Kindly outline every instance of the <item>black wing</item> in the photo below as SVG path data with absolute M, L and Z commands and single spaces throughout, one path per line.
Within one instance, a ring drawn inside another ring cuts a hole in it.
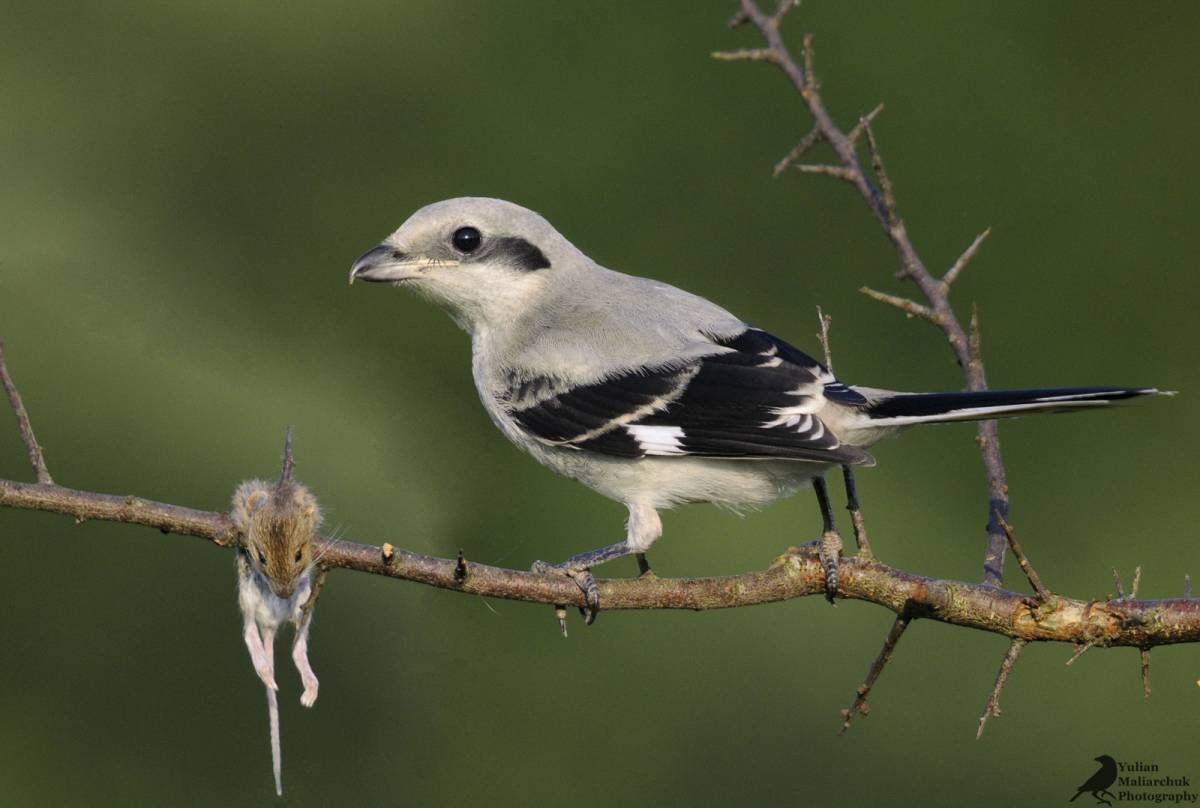
M 576 387 L 527 407 L 515 407 L 510 413 L 523 429 L 543 441 L 620 457 L 693 456 L 736 458 L 785 458 L 835 463 L 870 463 L 870 455 L 855 447 L 843 445 L 815 414 L 829 401 L 858 408 L 868 403 L 858 393 L 839 383 L 820 363 L 766 332 L 751 328 L 734 338 L 713 342 L 734 351 L 702 358 L 678 368 L 656 368 L 633 371 L 590 385 Z

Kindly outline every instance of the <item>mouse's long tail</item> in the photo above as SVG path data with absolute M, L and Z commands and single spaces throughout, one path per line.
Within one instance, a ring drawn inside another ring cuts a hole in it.
M 1152 388 L 1105 387 L 1057 388 L 938 393 L 885 393 L 881 391 L 871 391 L 872 403 L 861 412 L 866 421 L 862 425 L 899 427 L 916 424 L 979 420 L 1038 412 L 1059 412 L 1106 406 L 1122 400 L 1149 395 L 1169 395 L 1173 393 Z
M 273 772 L 277 796 L 282 796 L 281 763 L 281 749 L 279 723 L 279 714 L 277 698 L 277 692 L 268 686 L 266 689 L 268 704 Z

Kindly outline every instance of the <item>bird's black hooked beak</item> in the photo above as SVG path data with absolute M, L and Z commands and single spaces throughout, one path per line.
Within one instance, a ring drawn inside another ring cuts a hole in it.
M 403 253 L 385 244 L 381 244 L 363 253 L 354 263 L 350 271 L 349 280 L 351 284 L 357 279 L 369 282 L 390 282 L 398 280 L 407 275 L 406 269 L 398 272 L 402 268 L 406 258 Z

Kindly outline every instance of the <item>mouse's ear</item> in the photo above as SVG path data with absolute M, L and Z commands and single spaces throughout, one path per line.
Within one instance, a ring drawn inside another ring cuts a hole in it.
M 232 517 L 241 529 L 245 530 L 247 521 L 266 503 L 269 493 L 267 485 L 259 480 L 251 480 L 242 483 L 235 492 L 233 499 L 233 508 Z
M 248 515 L 252 515 L 260 508 L 264 505 L 268 497 L 268 493 L 264 490 L 258 489 L 249 494 L 245 501 L 245 510 Z

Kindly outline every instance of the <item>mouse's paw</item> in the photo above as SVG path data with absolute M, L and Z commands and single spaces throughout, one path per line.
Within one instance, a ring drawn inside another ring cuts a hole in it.
M 315 677 L 310 678 L 306 678 L 303 683 L 305 688 L 300 700 L 301 704 L 306 707 L 312 707 L 317 699 L 319 683 Z

